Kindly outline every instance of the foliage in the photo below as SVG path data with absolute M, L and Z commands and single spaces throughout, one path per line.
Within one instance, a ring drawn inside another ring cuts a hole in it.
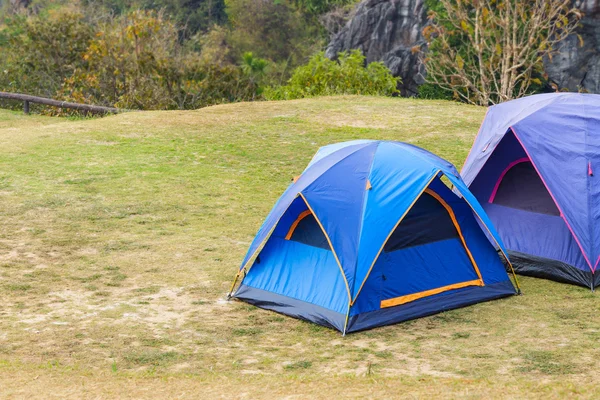
M 297 10 L 286 0 L 267 0 L 263 1 L 249 0 L 226 0 L 226 9 L 231 26 L 230 30 L 227 36 L 227 41 L 234 53 L 234 57 L 241 58 L 244 53 L 250 52 L 276 63 L 283 62 L 290 62 L 294 65 L 304 62 L 304 58 L 311 54 L 322 45 L 315 28 L 306 22 L 302 14 Z
M 312 17 L 308 17 L 288 0 L 265 1 L 243 0 L 227 0 L 228 24 L 224 24 L 224 0 L 134 0 L 83 0 L 76 2 L 61 0 L 33 0 L 24 7 L 13 9 L 0 19 L 0 90 L 20 92 L 65 100 L 134 109 L 186 109 L 224 102 L 262 99 L 262 86 L 284 82 L 289 78 L 291 70 L 308 59 L 322 43 Z M 206 4 L 213 6 L 223 4 L 223 13 L 207 11 L 210 18 L 196 24 L 193 20 Z
M 86 62 L 85 66 L 65 82 L 61 95 L 77 101 L 128 108 L 144 109 L 153 108 L 169 108 L 170 97 L 168 91 L 178 71 L 173 69 L 171 59 L 177 55 L 177 35 L 174 25 L 151 13 L 138 11 L 126 15 L 125 19 L 116 19 L 102 26 L 93 39 L 83 57 Z
M 246 76 L 240 69 L 233 66 L 204 65 L 196 52 L 188 51 L 178 40 L 177 27 L 159 14 L 153 12 L 135 11 L 123 18 L 114 20 L 107 24 L 97 33 L 84 54 L 85 66 L 66 80 L 59 97 L 75 101 L 114 106 L 130 109 L 190 109 L 216 103 L 254 99 L 259 90 L 258 83 L 253 76 Z
M 257 58 L 254 56 L 252 52 L 248 52 L 243 55 L 242 71 L 246 74 L 250 76 L 259 76 L 264 74 L 267 65 L 267 61 L 263 59 Z
M 50 12 L 46 18 L 28 18 L 18 15 L 13 16 L 5 21 L 5 26 L 0 35 L 0 52 L 4 55 L 0 59 L 0 86 L 3 90 L 24 92 L 48 96 L 53 96 L 60 86 L 61 82 L 72 74 L 76 69 L 82 65 L 82 56 L 85 51 L 92 36 L 92 30 L 82 19 L 80 14 L 67 11 Z
M 453 92 L 449 90 L 443 88 L 438 85 L 428 82 L 426 82 L 418 87 L 418 95 L 417 97 L 425 99 L 432 99 L 453 100 Z
M 543 85 L 542 61 L 544 57 L 551 57 L 556 44 L 574 31 L 581 16 L 570 0 L 539 0 L 528 2 L 516 0 L 441 0 L 437 2 L 430 1 L 430 24 L 424 30 L 424 35 L 429 43 L 429 52 L 424 61 L 427 67 L 428 81 L 446 90 L 452 91 L 455 97 L 474 104 L 487 105 L 520 97 Z
M 190 36 L 198 32 L 204 32 L 209 30 L 213 24 L 224 24 L 227 20 L 227 16 L 225 12 L 225 5 L 223 0 L 137 0 L 133 1 L 121 0 L 82 0 L 83 4 L 94 10 L 103 9 L 118 15 L 126 14 L 136 10 L 152 10 L 158 12 L 162 12 L 179 27 L 183 30 L 186 36 Z
M 331 38 L 338 34 L 346 25 L 351 18 L 355 15 L 356 6 L 353 2 L 345 5 L 336 7 L 322 14 L 317 18 L 327 33 L 328 37 Z
M 352 0 L 294 0 L 294 3 L 298 8 L 306 13 L 313 15 L 321 15 L 326 13 L 334 9 L 354 4 L 358 1 Z
M 295 69 L 287 85 L 279 87 L 270 88 L 265 91 L 265 97 L 272 100 L 287 99 L 294 99 L 315 96 L 352 94 L 392 96 L 398 93 L 397 85 L 400 78 L 393 77 L 390 71 L 381 62 L 372 62 L 365 67 L 365 58 L 359 50 L 348 52 L 340 53 L 337 61 L 328 59 L 323 52 L 319 53 L 312 57 L 308 63 Z
M 249 80 L 251 84 L 258 88 L 256 95 L 260 95 L 262 91 L 260 84 L 262 80 L 265 75 L 268 64 L 267 60 L 256 57 L 254 55 L 252 52 L 248 52 L 243 55 L 241 67 L 243 73 Z

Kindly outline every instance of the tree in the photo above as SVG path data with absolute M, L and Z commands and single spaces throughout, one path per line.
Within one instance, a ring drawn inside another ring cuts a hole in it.
M 572 6 L 572 0 L 438 0 L 430 11 L 430 24 L 422 32 L 429 43 L 429 51 L 424 60 L 427 70 L 427 81 L 453 92 L 455 96 L 467 102 L 486 106 L 520 97 L 531 92 L 532 87 L 541 85 L 543 57 L 551 57 L 556 44 L 565 38 L 575 30 L 581 17 L 580 11 Z
M 177 25 L 180 30 L 180 34 L 181 38 L 187 38 L 199 32 L 203 33 L 209 30 L 213 24 L 224 24 L 227 20 L 224 0 L 80 0 L 91 15 L 102 12 L 104 10 L 116 15 L 124 15 L 136 10 L 152 10 L 156 12 L 161 12 Z
M 228 37 L 228 41 L 233 50 L 235 59 L 242 59 L 243 53 L 252 52 L 256 55 L 276 63 L 291 60 L 290 64 L 294 65 L 296 60 L 304 61 L 304 56 L 313 52 L 313 46 L 316 41 L 311 27 L 307 25 L 303 19 L 302 14 L 291 5 L 289 0 L 225 0 L 226 9 L 231 27 Z
M 265 75 L 266 69 L 268 64 L 267 60 L 256 57 L 254 55 L 251 51 L 243 54 L 242 60 L 241 69 L 243 73 L 248 79 L 251 84 L 256 86 L 257 88 L 261 87 L 261 82 Z M 257 96 L 262 94 L 262 89 L 259 89 L 256 94 Z M 256 99 L 253 96 L 252 100 Z
M 82 57 L 92 37 L 92 32 L 79 13 L 59 10 L 51 12 L 44 18 L 33 17 L 29 18 L 23 15 L 14 15 L 4 21 L 5 25 L 0 32 L 0 69 L 3 73 L 0 77 L 0 90 L 13 91 L 21 91 L 51 98 L 60 87 L 60 83 L 84 63 Z
M 257 77 L 266 68 L 262 60 L 249 56 L 249 71 L 246 75 L 241 67 L 225 65 L 205 64 L 197 52 L 180 43 L 178 26 L 158 12 L 136 10 L 125 15 L 112 18 L 99 27 L 82 56 L 85 63 L 63 82 L 57 97 L 64 100 L 101 105 L 107 105 L 130 109 L 189 109 L 227 102 L 253 100 L 260 96 L 261 88 Z

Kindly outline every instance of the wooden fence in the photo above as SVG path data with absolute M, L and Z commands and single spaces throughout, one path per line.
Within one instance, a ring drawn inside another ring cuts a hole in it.
M 51 99 L 23 94 L 4 92 L 0 92 L 0 99 L 23 101 L 23 110 L 25 114 L 29 114 L 30 110 L 30 103 L 42 104 L 44 105 L 81 111 L 97 114 L 102 114 L 111 113 L 113 114 L 125 111 L 117 108 L 90 105 L 78 103 L 59 101 Z

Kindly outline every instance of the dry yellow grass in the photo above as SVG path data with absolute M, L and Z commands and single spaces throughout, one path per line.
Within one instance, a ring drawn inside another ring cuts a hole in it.
M 594 372 L 599 357 L 600 322 L 598 300 L 589 290 L 535 279 L 521 279 L 525 295 L 479 305 L 397 325 L 342 337 L 336 332 L 225 299 L 226 292 L 253 235 L 291 177 L 300 172 L 320 145 L 359 138 L 402 140 L 420 145 L 461 166 L 486 110 L 449 102 L 357 97 L 339 97 L 292 101 L 233 104 L 186 112 L 136 112 L 92 120 L 67 120 L 0 112 L 0 397 L 77 398 L 330 398 L 448 397 L 523 398 L 599 397 L 599 379 Z

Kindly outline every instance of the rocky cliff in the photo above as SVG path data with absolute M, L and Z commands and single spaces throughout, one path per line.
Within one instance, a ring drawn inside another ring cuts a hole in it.
M 369 62 L 382 60 L 395 76 L 400 76 L 403 82 L 400 89 L 403 96 L 416 95 L 418 86 L 423 82 L 424 68 L 421 64 L 416 50 L 420 49 L 426 44 L 421 33 L 427 22 L 424 0 L 363 0 L 357 7 L 354 17 L 333 37 L 326 51 L 328 58 L 334 58 L 341 51 L 352 49 L 361 49 Z M 583 39 L 584 44 L 581 48 L 577 35 L 569 36 L 557 49 L 558 53 L 550 59 L 545 60 L 545 68 L 550 80 L 560 88 L 575 91 L 581 90 L 600 94 L 600 0 L 576 0 L 575 5 L 581 8 L 585 14 L 578 32 Z
M 424 67 L 419 63 L 417 51 L 425 44 L 421 31 L 427 21 L 424 0 L 364 0 L 358 5 L 354 16 L 341 31 L 336 34 L 331 41 L 326 51 L 327 58 L 335 58 L 339 52 L 351 49 L 360 49 L 367 58 L 367 62 L 378 61 L 383 61 L 393 74 L 402 78 L 401 92 L 403 96 L 415 95 L 419 84 L 423 83 L 422 75 Z
M 545 58 L 544 67 L 551 81 L 557 84 L 558 88 L 573 91 L 585 91 L 593 93 L 600 93 L 600 0 L 582 0 L 575 3 L 585 14 L 581 21 L 581 27 L 577 30 L 583 40 L 583 46 L 580 45 L 578 35 L 571 35 L 558 46 L 557 53 L 551 59 Z
M 31 2 L 31 0 L 9 0 L 11 7 L 16 10 L 28 7 Z

